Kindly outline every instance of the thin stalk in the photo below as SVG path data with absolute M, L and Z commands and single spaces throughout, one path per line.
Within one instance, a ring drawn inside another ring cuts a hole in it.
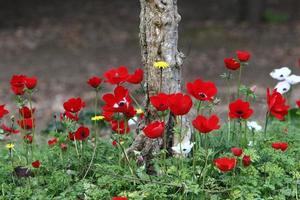
M 266 113 L 265 123 L 264 132 L 264 136 L 266 136 L 268 123 L 269 119 L 269 112 Z
M 239 70 L 238 83 L 237 88 L 238 86 L 237 91 L 237 98 L 241 97 L 240 96 L 240 90 L 241 82 L 242 72 L 243 64 L 241 63 Z
M 76 139 L 74 139 L 74 143 L 76 152 L 78 159 L 80 159 L 79 151 L 78 150 L 77 143 Z
M 181 115 L 180 117 L 180 142 L 179 140 L 180 144 L 179 142 L 180 146 L 181 157 L 180 155 L 181 162 L 181 166 L 180 171 L 183 167 L 183 159 L 182 144 L 182 138 L 183 140 L 182 135 L 182 131 L 183 127 L 182 129 L 183 123 L 183 119 L 182 121 L 183 117 Z
M 136 105 L 140 108 L 142 107 L 140 103 L 138 103 L 138 102 L 134 96 L 130 94 L 131 99 L 133 100 Z
M 239 138 L 239 145 L 242 146 L 242 135 L 241 137 L 242 129 L 242 122 L 240 118 L 238 122 L 239 122 L 239 134 L 238 132 Z
M 87 170 L 86 171 L 82 179 L 84 179 L 87 175 L 93 163 L 94 159 L 96 155 L 96 152 L 98 143 L 97 141 L 98 133 L 97 120 L 95 120 L 93 126 L 94 124 L 94 130 L 95 136 L 94 134 L 95 145 L 93 151 L 92 157 Z M 97 114 L 98 100 L 98 90 L 96 90 L 94 108 L 94 118 Z
M 245 145 L 246 147 L 248 143 L 247 132 L 247 122 L 245 119 L 244 124 L 244 137 Z
M 227 143 L 229 146 L 231 134 L 231 121 L 229 116 L 228 115 L 227 124 L 228 122 L 227 129 Z
M 163 70 L 164 69 L 160 68 L 160 80 L 159 93 L 161 92 L 162 88 L 163 74 Z

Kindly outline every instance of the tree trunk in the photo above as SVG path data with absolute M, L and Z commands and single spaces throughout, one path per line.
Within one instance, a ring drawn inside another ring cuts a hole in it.
M 145 96 L 146 124 L 155 117 L 151 116 L 151 112 L 147 112 L 150 104 L 149 97 L 156 94 L 159 90 L 160 86 L 160 70 L 153 67 L 153 62 L 162 60 L 169 63 L 170 67 L 162 70 L 162 85 L 161 92 L 168 93 L 175 93 L 181 91 L 181 68 L 183 64 L 184 54 L 178 51 L 178 25 L 181 19 L 181 18 L 177 10 L 177 0 L 140 0 L 141 9 L 140 16 L 140 42 L 142 59 L 142 63 L 144 67 L 145 74 L 145 78 L 146 98 Z M 140 132 L 132 145 L 128 150 L 128 154 L 134 151 L 132 150 L 140 151 L 146 165 L 146 170 L 151 174 L 155 172 L 151 164 L 151 160 L 154 154 L 158 152 L 161 148 L 163 143 L 163 139 L 148 139 Z M 171 114 L 168 120 L 165 134 L 167 139 L 167 150 L 171 156 L 171 148 L 174 142 L 173 130 L 175 119 Z

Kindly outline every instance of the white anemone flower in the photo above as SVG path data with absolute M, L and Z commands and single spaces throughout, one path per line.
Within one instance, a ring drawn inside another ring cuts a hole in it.
M 280 81 L 275 87 L 275 88 L 279 93 L 283 94 L 289 91 L 292 85 L 294 85 L 300 83 L 300 76 L 299 76 L 292 74 L 291 76 L 291 70 L 287 67 L 281 67 L 283 68 L 275 69 L 270 73 L 270 76 L 275 79 Z
M 130 126 L 136 125 L 136 124 L 138 120 L 138 118 L 137 117 L 133 117 L 133 118 L 128 120 L 129 127 Z
M 293 85 L 299 83 L 300 83 L 300 76 L 294 75 L 294 74 L 286 78 L 286 80 L 289 84 Z
M 177 145 L 172 147 L 172 150 L 177 154 L 181 154 L 185 156 L 187 156 L 187 154 L 189 154 L 194 144 L 194 143 L 189 142 L 191 141 L 187 141 L 183 143 L 178 143 Z
M 291 87 L 291 85 L 286 81 L 282 81 L 278 83 L 277 84 L 275 87 L 276 91 L 280 93 L 281 94 L 283 94 L 289 91 Z
M 270 75 L 271 77 L 277 80 L 284 81 L 282 80 L 286 80 L 287 77 L 291 74 L 291 70 L 287 67 L 281 67 L 283 68 L 275 69 L 270 73 Z
M 263 130 L 262 129 L 262 125 L 261 127 L 256 121 L 249 121 L 248 120 L 247 125 L 250 130 L 259 131 Z

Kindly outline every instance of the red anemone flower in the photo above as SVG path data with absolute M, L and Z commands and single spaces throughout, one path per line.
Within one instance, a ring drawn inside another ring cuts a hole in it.
M 114 94 L 107 94 L 103 95 L 103 99 L 106 104 L 103 106 L 103 110 L 105 111 L 112 112 L 127 112 L 130 107 L 131 101 L 131 99 L 129 95 L 129 91 L 125 88 L 121 86 L 117 86 L 114 91 Z
M 126 122 L 123 120 L 112 120 L 111 122 L 111 126 L 113 131 L 119 134 L 125 134 L 130 132 L 130 128 L 128 123 L 126 120 Z
M 125 82 L 128 78 L 129 76 L 127 67 L 123 66 L 121 66 L 118 68 L 110 69 L 104 73 L 104 77 L 106 78 L 106 82 L 110 83 L 111 84 L 119 84 Z
M 49 139 L 48 141 L 48 145 L 51 147 L 55 145 L 58 141 L 58 139 L 54 137 L 54 138 Z
M 231 70 L 236 70 L 240 68 L 240 63 L 238 62 L 233 58 L 225 58 L 224 61 L 226 67 Z
M 27 89 L 31 90 L 35 88 L 37 84 L 37 78 L 35 77 L 25 77 L 24 82 L 25 85 Z
M 244 155 L 242 159 L 242 162 L 244 167 L 248 167 L 251 163 L 252 161 L 251 162 L 251 157 L 247 155 Z
M 241 148 L 234 147 L 230 149 L 232 150 L 231 151 L 233 155 L 238 157 L 242 155 L 243 153 L 243 149 Z
M 17 121 L 17 122 L 19 126 L 23 129 L 30 130 L 34 127 L 35 127 L 35 120 L 31 118 L 26 118 L 22 119 Z
M 112 200 L 128 200 L 128 198 L 126 197 L 122 197 L 118 196 L 120 197 L 112 197 Z
M 162 137 L 162 136 L 164 133 L 165 126 L 164 122 L 159 121 L 155 121 L 151 123 L 146 126 L 143 130 L 144 134 L 149 138 L 153 139 L 157 138 Z
M 23 107 L 19 109 L 19 114 L 20 114 L 22 118 L 32 118 L 32 114 L 33 115 L 35 111 L 34 107 L 32 110 L 26 106 Z
M 249 52 L 245 51 L 238 51 L 240 50 L 236 51 L 236 54 L 238 58 L 241 62 L 246 62 L 250 59 L 250 55 L 251 56 Z
M 78 128 L 74 135 L 75 135 L 75 139 L 78 140 L 82 141 L 83 140 L 84 140 L 89 136 L 90 132 L 89 128 L 82 126 Z
M 89 79 L 87 82 L 91 87 L 95 88 L 95 89 L 99 87 L 102 81 L 102 79 L 96 76 L 94 76 L 90 78 Z
M 115 140 L 112 141 L 112 146 L 116 147 L 118 144 L 119 143 Z
M 204 101 L 211 101 L 217 93 L 217 88 L 213 82 L 208 81 L 206 82 L 199 79 L 198 79 L 193 82 L 191 82 L 187 83 L 186 88 L 187 86 L 187 91 L 194 97 L 199 100 Z
M 136 69 L 134 73 L 128 77 L 127 82 L 133 84 L 140 84 L 142 81 L 144 76 L 144 72 L 143 70 L 139 68 L 140 69 Z
M 275 90 L 274 89 L 271 95 L 269 89 L 267 89 L 267 97 L 268 111 L 271 115 L 280 120 L 284 120 L 285 117 L 288 113 L 289 106 L 287 105 L 285 105 L 286 100 L 285 99 L 280 93 Z
M 214 162 L 215 166 L 221 170 L 222 172 L 226 172 L 230 171 L 235 168 L 237 161 L 235 158 L 221 157 L 223 158 L 218 158 L 214 160 Z
M 35 160 L 37 161 L 32 162 L 32 167 L 37 168 L 39 168 L 41 166 L 41 162 L 39 160 Z
M 187 95 L 185 95 L 181 93 L 177 93 L 175 94 L 170 94 L 168 100 L 168 104 L 171 112 L 175 115 L 183 115 L 187 114 L 190 110 L 193 104 L 192 101 L 191 97 Z
M 10 81 L 11 88 L 14 93 L 16 94 L 14 95 L 22 95 L 26 92 L 24 90 L 25 88 L 25 82 L 26 76 L 24 75 L 13 75 Z
M 30 135 L 25 135 L 23 138 L 25 142 L 25 143 L 30 144 L 32 143 L 33 139 L 34 138 Z
M 220 129 L 219 120 L 218 116 L 214 115 L 210 116 L 211 117 L 207 117 L 200 115 L 199 114 L 192 122 L 193 125 L 199 132 L 204 133 L 208 133 L 214 130 Z
M 105 111 L 101 114 L 104 116 L 104 120 L 108 121 L 112 121 L 114 116 L 114 112 Z
M 0 105 L 0 119 L 4 117 L 5 115 L 9 113 L 9 111 L 5 109 L 5 105 Z
M 168 109 L 169 108 L 168 103 L 168 97 L 170 96 L 164 93 L 160 93 L 154 96 L 151 96 L 150 99 L 151 104 L 155 107 L 156 110 L 160 111 L 164 111 Z
M 135 116 L 137 112 L 136 111 L 135 109 L 131 104 L 128 109 L 124 112 L 124 114 L 127 118 L 128 119 L 129 119 Z
M 250 107 L 250 103 L 242 100 L 241 99 L 237 99 L 236 101 L 230 103 L 229 106 L 229 117 L 232 119 L 236 118 L 243 119 L 248 119 L 253 114 L 253 110 Z
M 64 120 L 65 118 L 70 120 L 77 121 L 79 120 L 78 113 L 72 113 L 67 111 L 62 114 L 61 115 L 61 120 Z
M 5 132 L 11 134 L 18 134 L 19 132 L 20 131 L 13 128 L 14 127 L 9 127 L 3 124 L 2 124 L 0 128 Z
M 297 100 L 296 103 L 298 107 L 299 109 L 300 107 L 300 100 Z
M 280 142 L 274 142 L 276 143 L 272 143 L 272 148 L 276 149 L 277 150 L 286 151 L 286 150 L 288 147 L 288 143 Z
M 72 141 L 76 140 L 75 139 L 75 133 L 69 132 L 68 134 L 68 138 Z
M 66 112 L 67 111 L 72 113 L 76 113 L 78 112 L 83 108 L 85 107 L 85 102 L 79 97 L 77 98 L 71 98 L 65 102 L 64 102 L 63 106 Z

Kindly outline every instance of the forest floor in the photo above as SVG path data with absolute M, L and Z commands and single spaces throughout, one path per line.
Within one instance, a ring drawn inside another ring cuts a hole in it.
M 127 5 L 116 3 L 107 4 L 100 2 L 95 5 L 86 4 L 86 8 L 76 4 L 58 10 L 56 15 L 30 16 L 27 20 L 23 18 L 7 21 L 0 28 L 0 104 L 6 103 L 10 109 L 16 108 L 11 104 L 12 97 L 9 86 L 10 77 L 14 74 L 25 74 L 29 76 L 35 75 L 39 78 L 39 91 L 34 100 L 36 103 L 38 119 L 44 122 L 48 121 L 54 111 L 61 111 L 63 102 L 71 96 L 81 96 L 88 102 L 94 97 L 86 82 L 90 75 L 101 75 L 109 68 L 121 65 L 126 65 L 132 69 L 140 66 L 140 55 L 138 35 L 139 15 L 139 8 L 135 1 L 129 1 Z M 243 84 L 258 86 L 257 92 L 259 96 L 265 96 L 265 87 L 272 87 L 277 83 L 268 75 L 271 70 L 283 66 L 290 66 L 294 73 L 300 75 L 300 70 L 297 61 L 300 56 L 300 24 L 262 24 L 253 26 L 249 24 L 237 24 L 232 22 L 200 21 L 183 8 L 179 43 L 180 48 L 186 55 L 183 72 L 185 81 L 190 81 L 199 77 L 206 80 L 212 80 L 216 82 L 219 88 L 220 98 L 226 94 L 223 80 L 219 76 L 224 72 L 223 57 L 234 56 L 235 49 L 248 50 L 252 53 L 250 64 L 244 72 Z M 296 86 L 293 95 L 293 99 L 299 98 L 300 86 Z M 49 11 L 45 8 L 41 7 L 43 13 Z M 263 111 L 258 111 L 256 115 L 261 116 Z M 224 111 L 225 106 L 221 106 L 220 112 Z M 257 103 L 263 103 L 262 97 Z

